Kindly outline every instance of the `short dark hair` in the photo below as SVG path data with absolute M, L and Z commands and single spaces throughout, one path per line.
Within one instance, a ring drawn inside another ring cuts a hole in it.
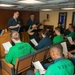
M 46 29 L 47 30 L 43 30 L 42 34 L 43 32 L 44 35 L 49 37 L 50 35 L 50 31 L 49 33 L 50 29 Z
M 53 48 L 57 48 L 57 50 L 62 56 L 63 54 L 63 48 L 61 44 L 56 44 L 54 45 L 49 49 Z
M 55 30 L 59 30 L 57 31 L 61 32 L 60 27 L 55 27 Z
M 60 22 L 57 23 L 62 25 L 62 23 Z
M 16 31 L 11 31 L 10 36 L 12 39 L 19 40 L 20 38 L 20 36 L 18 32 Z M 14 35 L 13 36 L 13 34 L 14 34 Z

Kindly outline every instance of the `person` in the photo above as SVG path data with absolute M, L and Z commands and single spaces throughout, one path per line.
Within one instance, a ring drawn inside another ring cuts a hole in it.
M 59 22 L 57 27 L 61 28 L 60 29 L 60 33 L 63 34 L 64 30 L 63 26 L 62 28 L 62 24 L 63 23 Z
M 38 25 L 39 24 L 38 21 L 35 20 L 35 17 L 33 13 L 32 15 L 31 13 L 30 18 L 27 22 L 26 25 L 29 27 L 33 25 L 34 24 Z
M 72 46 L 71 51 L 68 52 L 68 57 L 73 63 L 75 66 L 75 38 L 73 38 L 73 42 L 74 44 Z
M 73 26 L 68 30 L 70 30 L 70 34 L 67 36 L 70 37 L 74 38 L 75 37 L 74 26 Z
M 36 50 L 38 50 L 45 47 L 52 45 L 52 41 L 49 37 L 50 35 L 49 34 L 49 30 L 45 29 L 47 30 L 44 30 L 42 33 L 42 38 L 39 42 L 37 46 L 35 46 Z
M 10 30 L 10 31 L 14 30 L 15 31 L 19 31 L 20 25 L 21 27 L 21 22 L 19 18 L 19 12 L 18 11 L 14 12 L 14 13 L 13 17 L 9 19 L 8 23 L 8 27 Z
M 54 37 L 53 40 L 53 44 L 59 43 L 63 41 L 64 41 L 63 37 L 60 32 L 60 28 L 58 27 L 55 28 L 55 34 L 58 35 Z
M 23 56 L 27 55 L 33 52 L 35 52 L 33 48 L 32 48 L 30 44 L 23 42 L 21 42 L 19 33 L 16 31 L 12 31 L 10 35 L 11 39 L 15 44 L 15 45 L 10 48 L 9 52 L 5 51 L 6 56 L 5 54 L 5 60 L 7 63 L 11 63 L 11 64 L 15 65 L 16 61 L 17 58 Z
M 31 28 L 28 29 L 28 32 L 30 39 L 36 38 L 38 35 L 37 28 L 35 24 L 33 24 Z
M 74 75 L 74 66 L 73 63 L 69 60 L 63 57 L 63 49 L 62 46 L 60 44 L 57 44 L 53 46 L 50 48 L 50 55 L 54 61 L 54 63 L 49 66 L 47 70 L 44 70 L 45 71 L 45 74 L 44 75 Z M 40 75 L 39 71 L 36 69 L 34 70 L 34 73 L 32 73 L 30 70 L 29 71 L 27 71 L 26 75 L 30 75 L 31 74 L 31 75 L 34 75 L 35 74 L 35 75 Z M 32 74 L 31 73 L 32 73 Z
M 69 29 L 74 25 L 70 24 L 69 25 L 68 30 L 67 28 L 64 32 L 65 37 L 66 36 L 70 34 L 70 30 Z

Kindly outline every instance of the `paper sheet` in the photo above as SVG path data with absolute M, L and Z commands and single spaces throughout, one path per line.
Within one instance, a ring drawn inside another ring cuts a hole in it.
M 36 46 L 38 45 L 38 44 L 35 39 L 31 39 L 30 41 Z
M 10 42 L 9 41 L 2 44 L 5 50 L 9 51 L 9 50 L 12 46 Z
M 39 70 L 40 74 L 44 74 L 45 72 L 45 70 L 39 61 L 35 61 L 37 62 L 32 62 L 35 68 Z
M 61 44 L 63 48 L 63 53 L 66 57 L 68 50 L 67 51 L 67 46 L 66 42 L 62 42 Z
M 67 37 L 68 40 L 71 45 L 74 44 L 72 38 L 71 37 Z

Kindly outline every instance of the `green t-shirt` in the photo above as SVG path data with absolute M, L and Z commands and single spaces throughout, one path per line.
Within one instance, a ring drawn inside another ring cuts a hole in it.
M 63 41 L 64 40 L 62 35 L 59 35 L 55 36 L 53 40 L 53 44 L 59 43 Z
M 69 37 L 75 37 L 75 32 L 71 32 L 68 36 Z
M 17 58 L 22 56 L 27 55 L 33 52 L 34 52 L 34 50 L 31 46 L 30 44 L 22 42 L 18 43 L 15 44 L 15 45 L 11 47 L 9 51 L 6 55 L 5 57 L 5 61 L 14 65 L 15 65 L 16 61 Z
M 74 66 L 71 61 L 67 59 L 62 59 L 64 60 L 61 60 L 49 66 L 49 67 L 46 71 L 44 75 L 74 75 Z M 37 71 L 35 74 L 36 75 L 40 75 Z

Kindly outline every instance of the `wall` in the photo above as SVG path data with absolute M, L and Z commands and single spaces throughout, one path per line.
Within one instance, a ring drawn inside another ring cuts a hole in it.
M 14 11 L 18 11 L 16 10 L 10 10 L 4 9 L 0 9 L 0 29 L 3 29 L 8 27 L 7 24 L 8 24 L 8 20 L 13 16 Z M 22 22 L 22 25 L 26 25 L 26 23 L 29 18 L 31 13 L 32 13 L 36 16 L 36 20 L 40 21 L 39 20 L 39 12 L 34 12 L 36 11 L 32 12 L 34 11 L 26 11 L 18 10 L 20 13 L 20 18 Z
M 40 21 L 41 23 L 44 19 L 48 19 L 46 17 L 48 13 L 50 17 L 48 22 L 47 20 L 45 23 L 47 25 L 54 25 L 54 27 L 56 27 L 58 23 L 59 17 L 59 12 L 67 12 L 67 19 L 66 24 L 66 28 L 68 28 L 69 23 L 72 23 L 72 16 L 74 11 L 53 11 L 49 12 L 40 12 Z

